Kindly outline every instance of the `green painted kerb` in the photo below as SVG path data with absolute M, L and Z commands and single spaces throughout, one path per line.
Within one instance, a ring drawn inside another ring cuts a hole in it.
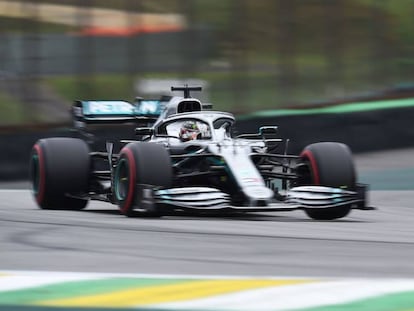
M 132 288 L 165 285 L 182 283 L 188 281 L 184 279 L 150 279 L 142 278 L 138 279 L 132 278 L 110 278 L 94 280 L 67 282 L 25 289 L 0 292 L 0 305 L 29 305 L 38 303 L 42 301 L 49 300 L 71 298 L 104 293 Z
M 358 112 L 370 111 L 386 109 L 414 107 L 414 98 L 408 98 L 406 99 L 388 100 L 368 102 L 360 102 L 350 103 L 326 107 L 315 108 L 305 109 L 291 109 L 269 110 L 265 110 L 256 112 L 251 114 L 241 116 L 237 119 L 248 119 L 256 117 L 266 117 L 289 116 L 302 115 L 325 114 L 351 113 Z

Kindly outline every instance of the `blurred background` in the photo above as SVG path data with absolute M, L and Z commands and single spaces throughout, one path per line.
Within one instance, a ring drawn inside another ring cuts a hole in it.
M 69 108 L 74 99 L 120 99 L 130 101 L 136 96 L 152 97 L 168 93 L 171 83 L 201 84 L 205 87 L 204 99 L 214 103 L 216 109 L 242 114 L 260 110 L 316 106 L 362 99 L 409 95 L 414 79 L 414 18 L 414 1 L 407 0 L 26 0 L 0 0 L 0 125 L 69 123 Z

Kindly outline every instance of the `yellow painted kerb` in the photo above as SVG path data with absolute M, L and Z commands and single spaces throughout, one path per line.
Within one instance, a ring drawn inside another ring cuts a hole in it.
M 131 289 L 100 294 L 63 299 L 49 300 L 40 302 L 39 305 L 48 306 L 83 307 L 119 307 L 138 306 L 179 301 L 202 298 L 217 295 L 258 288 L 291 285 L 303 283 L 315 282 L 315 280 L 293 279 L 272 280 L 270 279 L 236 279 L 234 280 L 196 280 L 178 284 L 135 288 Z

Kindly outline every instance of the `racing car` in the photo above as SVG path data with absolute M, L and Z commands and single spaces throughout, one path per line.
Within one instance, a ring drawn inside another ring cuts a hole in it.
M 30 178 L 35 200 L 41 209 L 78 210 L 85 208 L 90 200 L 99 200 L 117 205 L 121 214 L 128 216 L 159 216 L 187 211 L 203 213 L 235 213 L 302 210 L 310 217 L 317 220 L 332 220 L 347 216 L 352 209 L 367 209 L 367 186 L 357 182 L 352 153 L 346 144 L 335 142 L 319 142 L 307 145 L 299 155 L 287 154 L 288 140 L 279 138 L 277 126 L 261 126 L 256 133 L 235 134 L 234 127 L 236 120 L 231 113 L 212 110 L 212 105 L 192 97 L 190 92 L 202 90 L 199 86 L 171 87 L 172 91 L 184 92 L 182 96 L 165 96 L 158 100 L 146 100 L 138 97 L 134 102 L 120 101 L 75 101 L 72 108 L 74 125 L 78 131 L 87 133 L 89 124 L 129 123 L 134 125 L 134 140 L 119 140 L 119 150 L 115 150 L 113 142 L 107 141 L 104 151 L 93 151 L 89 139 L 66 137 L 41 138 L 33 145 L 30 161 Z

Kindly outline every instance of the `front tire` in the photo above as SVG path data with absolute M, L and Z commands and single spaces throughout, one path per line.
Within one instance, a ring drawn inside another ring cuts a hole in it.
M 153 187 L 170 188 L 172 184 L 172 165 L 168 151 L 161 145 L 155 143 L 145 142 L 134 142 L 128 144 L 121 150 L 114 176 L 114 193 L 121 213 L 127 216 L 133 216 L 135 206 L 139 209 L 139 215 L 156 217 L 161 215 L 154 204 L 149 210 L 144 208 L 142 202 L 142 193 L 140 193 L 138 185 L 149 185 Z
M 328 142 L 322 142 L 309 145 L 302 152 L 300 156 L 305 166 L 300 177 L 300 185 L 318 185 L 339 188 L 354 191 L 356 188 L 356 174 L 352 154 L 348 146 L 342 143 Z M 351 207 L 349 204 L 342 206 L 334 207 L 323 209 L 305 208 L 306 214 L 313 219 L 318 220 L 330 220 L 342 218 L 349 214 Z
M 42 139 L 35 143 L 32 149 L 30 161 L 30 179 L 32 186 L 33 194 L 38 205 L 41 209 L 68 210 L 79 210 L 86 207 L 88 200 L 73 197 L 70 195 L 79 195 L 87 193 L 89 180 L 90 160 L 89 149 L 86 143 L 80 139 L 60 137 L 62 138 L 54 138 Z

